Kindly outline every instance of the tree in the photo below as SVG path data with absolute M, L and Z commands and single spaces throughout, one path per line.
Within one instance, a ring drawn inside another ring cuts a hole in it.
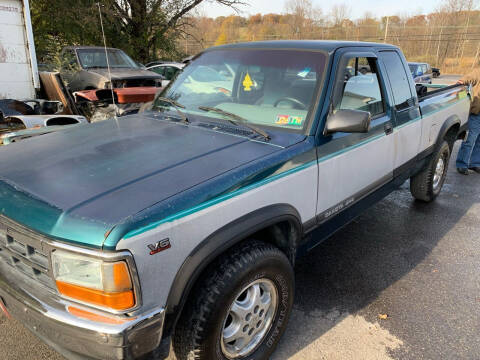
M 305 37 L 306 34 L 311 33 L 315 24 L 322 21 L 322 12 L 320 8 L 314 7 L 311 0 L 288 0 L 285 5 L 285 9 L 287 14 L 287 22 L 291 28 L 291 32 L 293 37 L 300 38 Z
M 334 5 L 331 10 L 330 16 L 331 16 L 333 23 L 334 26 L 339 26 L 346 20 L 350 18 L 350 9 L 345 3 L 341 3 L 341 4 Z
M 215 42 L 215 46 L 223 45 L 227 43 L 227 37 L 225 33 L 225 32 L 222 31 Z
M 105 30 L 108 45 L 119 47 L 125 50 L 138 61 L 145 61 L 157 57 L 157 53 L 161 50 L 166 53 L 176 53 L 175 39 L 184 32 L 188 32 L 188 24 L 185 20 L 187 14 L 193 10 L 205 0 L 102 0 L 101 12 L 104 20 Z M 102 44 L 99 23 L 98 8 L 94 0 L 37 0 L 32 2 L 32 21 L 37 45 L 41 57 L 47 49 L 48 42 L 53 40 L 62 45 L 67 44 L 97 45 Z M 235 9 L 244 3 L 240 0 L 209 0 Z

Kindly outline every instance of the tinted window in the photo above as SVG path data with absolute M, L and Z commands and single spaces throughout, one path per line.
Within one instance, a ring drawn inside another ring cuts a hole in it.
M 348 59 L 347 66 L 339 73 L 344 75 L 343 83 L 338 81 L 336 87 L 342 87 L 344 91 L 338 92 L 334 107 L 334 110 L 347 109 L 354 110 L 358 110 L 370 112 L 372 116 L 375 116 L 384 113 L 384 103 L 374 59 L 364 58 L 352 58 Z
M 175 67 L 169 66 L 167 67 L 165 67 L 165 76 L 166 80 L 172 80 L 172 79 L 175 75 L 179 69 Z
M 384 52 L 380 52 L 380 57 L 383 61 L 387 70 L 387 75 L 391 84 L 393 95 L 394 104 L 398 111 L 409 107 L 409 101 L 412 97 L 410 89 L 410 84 L 401 59 L 397 53 L 393 51 L 386 51 Z
M 160 67 L 156 67 L 149 69 L 149 70 L 161 75 L 164 76 L 164 67 L 158 66 Z

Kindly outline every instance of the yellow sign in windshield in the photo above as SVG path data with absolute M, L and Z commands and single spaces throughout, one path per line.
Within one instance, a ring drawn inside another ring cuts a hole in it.
M 243 81 L 244 91 L 248 92 L 251 91 L 251 88 L 254 84 L 248 72 L 247 72 Z

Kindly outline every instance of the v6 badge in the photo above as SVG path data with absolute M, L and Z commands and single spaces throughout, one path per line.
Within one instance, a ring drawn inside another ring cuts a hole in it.
M 150 249 L 150 255 L 153 255 L 168 249 L 172 246 L 171 245 L 169 238 L 168 238 L 161 240 L 153 244 L 148 244 L 148 248 Z

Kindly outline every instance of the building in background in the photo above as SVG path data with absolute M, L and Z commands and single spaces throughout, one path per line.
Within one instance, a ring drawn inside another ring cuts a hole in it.
M 35 90 L 40 87 L 32 28 L 30 16 L 29 0 L 0 0 L 0 99 L 10 98 L 17 99 L 27 99 L 35 98 Z

